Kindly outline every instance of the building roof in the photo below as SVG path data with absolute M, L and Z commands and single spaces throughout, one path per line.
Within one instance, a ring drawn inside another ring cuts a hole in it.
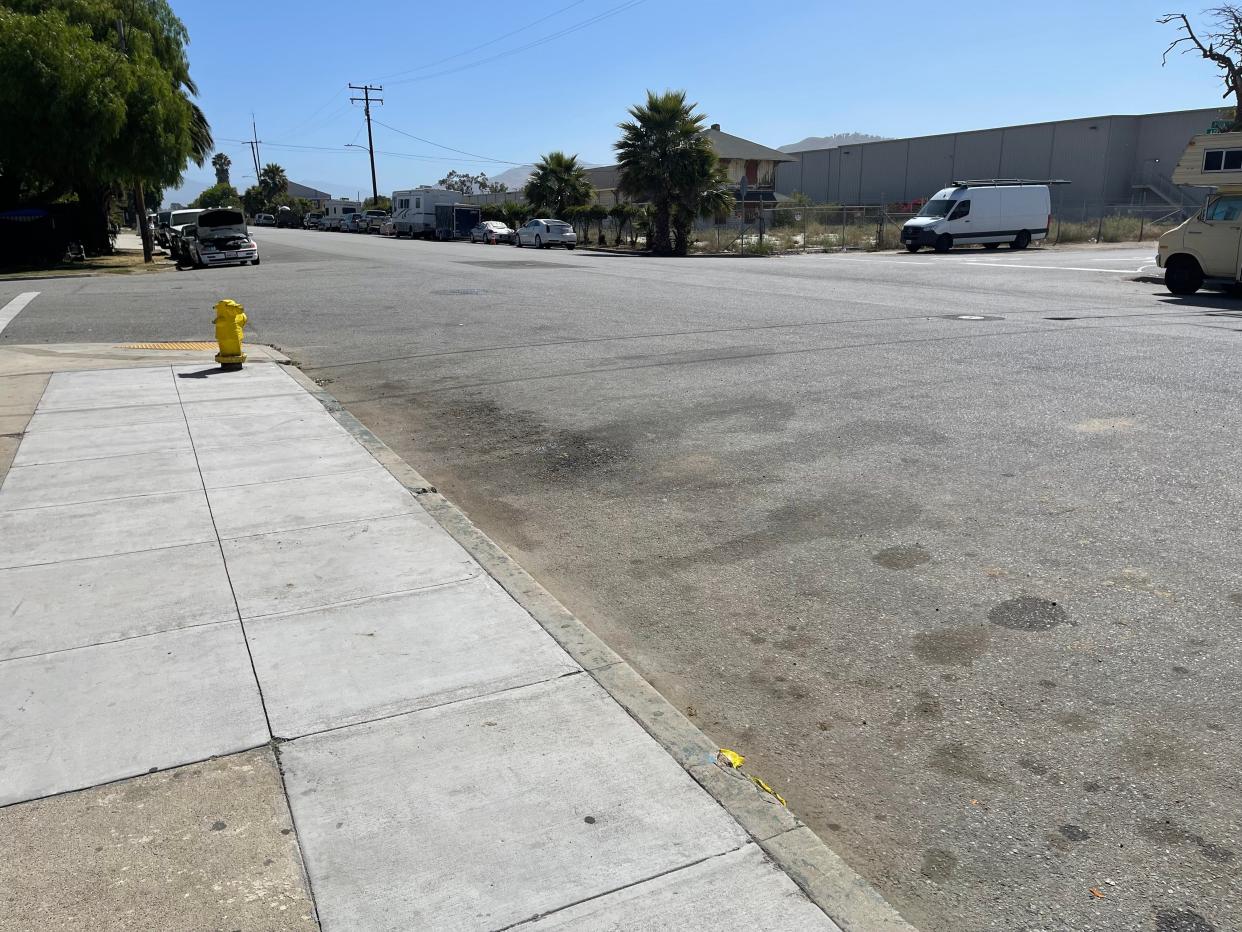
M 797 160 L 783 152 L 722 131 L 718 123 L 713 125 L 702 133 L 710 140 L 718 157 L 724 159 L 755 160 L 764 160 L 778 162 L 791 162 Z
M 297 198 L 326 200 L 331 199 L 331 195 L 325 192 L 289 180 L 287 190 L 287 195 Z

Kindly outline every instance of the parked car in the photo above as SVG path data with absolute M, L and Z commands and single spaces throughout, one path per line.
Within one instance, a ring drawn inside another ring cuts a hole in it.
M 304 229 L 318 229 L 320 220 L 323 218 L 322 212 L 312 211 L 304 215 L 302 224 Z
M 342 222 L 341 230 L 356 233 L 365 233 L 367 228 L 367 222 L 368 218 L 362 213 L 349 214 Z
M 334 229 L 334 223 L 336 229 L 339 229 L 339 217 L 334 217 L 326 215 L 319 219 L 317 225 L 317 229 L 321 231 L 330 231 Z
M 515 245 L 519 247 L 530 245 L 539 248 L 549 248 L 554 245 L 559 245 L 572 251 L 577 245 L 576 235 L 570 223 L 554 219 L 532 219 L 516 231 L 514 239 Z
M 275 218 L 272 214 L 261 213 L 255 216 L 255 222 L 256 226 L 275 226 L 276 222 Z
M 171 257 L 180 261 L 183 255 L 182 248 L 182 234 L 185 227 L 195 222 L 202 209 L 184 209 L 171 211 L 167 235 L 169 243 L 168 249 Z
M 204 209 L 195 223 L 188 226 L 183 234 L 186 258 L 196 267 L 237 263 L 259 265 L 260 261 L 257 243 L 249 236 L 243 211 L 233 208 Z
M 290 208 L 286 206 L 281 206 L 276 213 L 276 226 L 280 228 L 287 228 L 292 229 L 301 227 L 301 221 L 297 214 Z
M 383 223 L 389 216 L 388 212 L 381 209 L 368 209 L 363 212 L 365 225 L 361 232 L 376 233 L 380 232 Z
M 470 241 L 494 244 L 502 242 L 509 243 L 513 241 L 514 231 L 501 221 L 491 220 L 481 222 L 470 231 Z
M 1051 216 L 1050 196 L 1047 184 L 1002 180 L 957 182 L 951 187 L 940 190 L 923 206 L 918 215 L 905 223 L 901 231 L 901 241 L 909 252 L 917 252 L 922 246 L 932 246 L 936 252 L 947 252 L 957 244 L 981 244 L 991 250 L 1005 243 L 1015 250 L 1027 249 L 1031 242 L 1046 239 Z

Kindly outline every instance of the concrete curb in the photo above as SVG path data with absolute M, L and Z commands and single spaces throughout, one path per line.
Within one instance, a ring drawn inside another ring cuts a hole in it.
M 826 914 L 846 932 L 918 932 L 883 897 L 790 812 L 738 771 L 717 764 L 717 746 L 474 524 L 423 477 L 295 365 L 285 364 L 288 372 L 399 481 L 417 497 L 423 506 L 497 581 L 719 804 L 732 815 L 764 850 Z

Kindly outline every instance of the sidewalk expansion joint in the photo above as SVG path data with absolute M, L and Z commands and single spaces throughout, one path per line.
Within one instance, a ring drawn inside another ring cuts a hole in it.
M 592 902 L 619 892 L 651 882 L 658 879 L 737 852 L 746 845 L 742 845 L 699 858 L 613 888 L 562 905 L 524 918 L 489 931 L 492 932 L 507 932 L 522 925 L 544 919 L 584 903 Z
M 137 640 L 156 637 L 169 633 L 203 627 L 207 627 L 238 623 L 236 616 L 212 621 L 194 622 L 175 626 L 155 631 L 123 636 L 101 641 L 21 655 L 0 658 L 0 665 L 21 660 L 26 660 L 100 647 Z
M 277 740 L 282 744 L 403 717 L 413 716 L 434 710 L 460 705 L 535 687 L 560 680 L 582 675 L 590 675 L 587 670 L 580 668 L 540 679 L 495 690 L 430 704 L 416 708 L 387 714 L 368 719 L 333 726 L 289 737 L 281 737 Z
M 371 594 L 355 598 L 323 603 L 297 609 L 242 615 L 244 620 L 264 619 L 305 614 L 343 606 L 356 605 L 397 596 L 435 590 L 463 585 L 484 575 L 481 569 L 456 579 L 426 585 Z
M 270 740 L 258 744 L 250 745 L 222 753 L 189 760 L 162 767 L 152 767 L 142 771 L 84 786 L 76 787 L 5 803 L 0 803 L 0 811 L 10 808 L 36 802 L 64 797 L 123 783 L 151 774 L 166 772 L 243 754 L 269 746 Z

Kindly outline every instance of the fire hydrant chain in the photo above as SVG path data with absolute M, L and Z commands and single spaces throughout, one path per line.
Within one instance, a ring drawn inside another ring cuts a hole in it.
M 215 305 L 216 316 L 214 322 L 219 351 L 215 357 L 216 362 L 224 369 L 240 369 L 247 357 L 242 351 L 242 344 L 247 316 L 242 305 L 230 299 L 224 299 Z

